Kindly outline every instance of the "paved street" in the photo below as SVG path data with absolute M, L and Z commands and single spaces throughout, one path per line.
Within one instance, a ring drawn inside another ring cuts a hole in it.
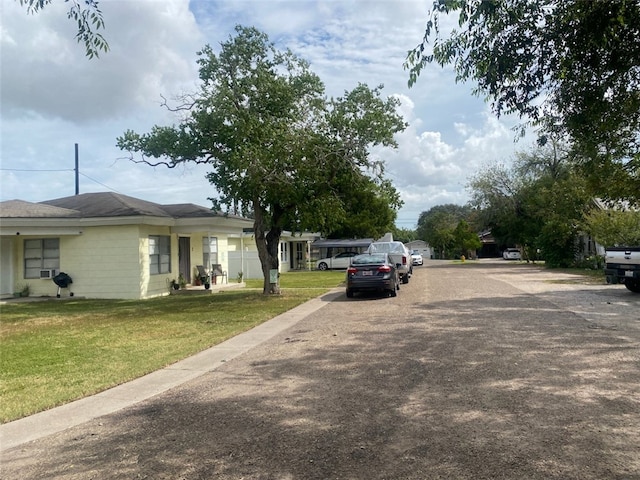
M 2 452 L 0 471 L 1 479 L 468 479 L 640 479 L 640 295 L 631 294 L 624 287 L 580 284 L 574 277 L 498 260 L 453 265 L 449 262 L 427 261 L 393 299 L 362 295 L 348 301 L 343 294 L 252 349 L 179 386 L 127 408 Z

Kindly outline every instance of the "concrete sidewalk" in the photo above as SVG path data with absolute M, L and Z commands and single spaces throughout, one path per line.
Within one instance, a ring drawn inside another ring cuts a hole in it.
M 118 386 L 95 395 L 5 424 L 0 425 L 0 452 L 22 444 L 66 429 L 90 420 L 116 411 L 161 393 L 213 370 L 224 363 L 238 356 L 296 324 L 300 320 L 321 308 L 342 294 L 343 288 L 337 288 L 326 294 L 311 300 L 252 329 L 211 348 L 186 359 L 127 383 Z

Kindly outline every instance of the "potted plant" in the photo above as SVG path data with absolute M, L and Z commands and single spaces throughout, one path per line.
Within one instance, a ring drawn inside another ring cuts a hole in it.
M 30 294 L 30 286 L 27 282 L 26 284 L 20 284 L 16 285 L 16 288 L 13 293 L 13 296 L 17 298 L 20 297 L 28 297 Z
M 180 273 L 178 278 L 178 282 L 179 286 L 181 289 L 185 289 L 187 285 L 186 279 L 182 273 Z
M 210 278 L 209 274 L 207 274 L 202 276 L 201 275 L 200 280 L 201 282 L 204 286 L 207 291 L 210 287 Z

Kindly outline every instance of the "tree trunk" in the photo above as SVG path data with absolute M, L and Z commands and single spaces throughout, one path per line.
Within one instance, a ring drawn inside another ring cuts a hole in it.
M 283 229 L 276 227 L 272 227 L 267 233 L 264 218 L 264 213 L 257 202 L 254 202 L 254 211 L 255 215 L 254 222 L 254 231 L 258 253 L 261 264 L 264 279 L 263 288 L 263 294 L 267 295 L 274 294 L 280 294 L 279 277 L 279 273 L 274 284 L 270 282 L 270 270 L 278 271 L 279 267 L 279 240 Z

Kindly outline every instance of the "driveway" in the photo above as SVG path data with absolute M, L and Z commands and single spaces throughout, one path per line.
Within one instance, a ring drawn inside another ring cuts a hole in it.
M 256 347 L 214 369 L 168 391 L 124 409 L 2 452 L 0 479 L 274 479 L 640 479 L 640 298 L 622 287 L 578 284 L 575 277 L 544 271 L 536 267 L 495 260 L 454 265 L 432 260 L 414 269 L 414 275 L 396 298 L 358 297 L 349 301 L 342 295 Z

